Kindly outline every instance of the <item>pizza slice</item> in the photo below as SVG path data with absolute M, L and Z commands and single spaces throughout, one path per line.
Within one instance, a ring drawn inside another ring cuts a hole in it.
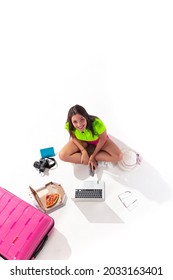
M 50 193 L 46 195 L 46 207 L 49 208 L 55 205 L 59 199 L 59 194 L 57 193 Z

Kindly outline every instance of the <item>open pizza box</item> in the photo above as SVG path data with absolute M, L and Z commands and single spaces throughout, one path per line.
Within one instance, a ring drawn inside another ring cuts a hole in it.
M 34 205 L 42 211 L 48 213 L 61 207 L 65 205 L 66 197 L 66 195 L 61 185 L 57 183 L 51 182 L 49 182 L 44 186 L 40 188 L 35 190 L 30 186 L 29 187 L 33 196 L 34 196 Z

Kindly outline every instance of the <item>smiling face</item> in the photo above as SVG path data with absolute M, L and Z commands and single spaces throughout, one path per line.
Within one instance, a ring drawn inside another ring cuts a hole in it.
M 87 125 L 87 121 L 86 118 L 85 118 L 81 115 L 79 114 L 75 114 L 77 115 L 72 116 L 71 121 L 74 127 L 80 131 L 82 131 L 80 132 L 84 131 Z

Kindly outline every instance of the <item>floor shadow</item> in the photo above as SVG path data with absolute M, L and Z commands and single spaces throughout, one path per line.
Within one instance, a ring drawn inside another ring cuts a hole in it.
M 172 192 L 170 187 L 164 180 L 157 170 L 147 162 L 143 158 L 140 166 L 136 169 L 132 171 L 124 171 L 120 169 L 117 165 L 111 168 L 106 168 L 105 167 L 104 172 L 108 174 L 116 181 L 130 188 L 135 189 L 139 191 L 146 197 L 151 200 L 153 200 L 157 202 L 162 203 L 165 201 L 170 200 L 172 196 Z M 125 148 L 131 148 L 119 140 L 112 136 L 109 137 L 122 149 Z M 140 153 L 140 150 L 136 152 Z M 103 172 L 103 169 L 102 171 L 99 172 Z
M 171 199 L 172 197 L 172 192 L 170 187 L 164 180 L 157 170 L 142 158 L 142 162 L 140 166 L 134 170 L 130 171 L 123 171 L 116 165 L 112 167 L 98 167 L 96 170 L 95 175 L 99 181 L 102 179 L 103 173 L 107 174 L 113 178 L 117 182 L 128 188 L 135 189 L 143 194 L 147 198 L 155 201 L 159 203 L 162 203 Z M 88 166 L 80 165 L 74 165 L 74 173 L 75 177 L 81 180 L 84 180 L 90 177 L 90 174 Z M 126 148 L 130 148 L 130 147 L 118 139 L 110 135 L 108 136 L 122 149 Z M 139 153 L 140 155 L 140 151 L 136 151 Z
M 76 201 L 72 199 L 73 200 L 75 204 L 82 213 L 90 223 L 124 223 L 120 218 L 106 203 L 107 202 L 82 202 Z
M 65 236 L 58 231 L 58 230 L 54 228 L 54 229 L 45 245 L 40 253 L 37 257 L 36 260 L 66 260 L 70 258 L 71 253 L 71 249 L 67 240 Z M 44 253 L 47 251 L 49 253 Z

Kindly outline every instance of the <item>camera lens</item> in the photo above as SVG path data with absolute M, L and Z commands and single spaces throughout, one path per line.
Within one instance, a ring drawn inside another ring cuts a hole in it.
M 34 167 L 38 169 L 40 168 L 40 162 L 36 161 L 34 163 Z

